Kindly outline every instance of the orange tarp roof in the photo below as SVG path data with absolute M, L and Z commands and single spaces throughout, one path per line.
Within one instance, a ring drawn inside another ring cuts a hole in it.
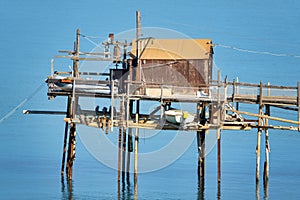
M 144 59 L 146 60 L 150 59 L 161 60 L 172 60 L 193 59 L 208 59 L 210 55 L 211 51 L 211 47 L 213 46 L 211 39 L 156 39 L 150 38 L 152 39 L 141 39 L 139 45 L 139 49 L 140 59 Z M 134 40 L 132 44 L 132 48 L 131 53 L 136 56 L 136 40 Z

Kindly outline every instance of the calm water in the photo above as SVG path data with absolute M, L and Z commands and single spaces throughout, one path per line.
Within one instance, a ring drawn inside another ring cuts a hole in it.
M 50 72 L 50 59 L 60 49 L 71 49 L 73 42 L 76 28 L 80 27 L 84 34 L 105 37 L 110 32 L 117 33 L 135 27 L 135 10 L 141 10 L 143 26 L 153 26 L 173 29 L 192 37 L 211 38 L 217 44 L 229 45 L 255 51 L 300 55 L 299 25 L 300 21 L 299 11 L 300 5 L 299 1 L 275 1 L 265 0 L 257 3 L 252 1 L 238 1 L 200 2 L 195 0 L 188 3 L 183 1 L 160 2 L 160 1 L 143 2 L 133 5 L 131 1 L 116 2 L 80 1 L 49 2 L 33 1 L 1 1 L 0 6 L 1 43 L 0 47 L 1 73 L 0 86 L 1 90 L 0 107 L 0 119 L 39 87 Z M 117 172 L 103 165 L 88 153 L 80 139 L 78 140 L 74 170 L 74 180 L 70 183 L 60 178 L 60 170 L 64 125 L 62 116 L 25 116 L 20 113 L 24 109 L 49 109 L 60 110 L 65 109 L 65 98 L 59 98 L 48 102 L 45 87 L 12 115 L 0 124 L 0 197 L 6 199 L 118 199 Z M 270 181 L 266 191 L 261 181 L 257 193 L 255 182 L 255 162 L 256 130 L 246 132 L 222 131 L 222 178 L 219 192 L 217 181 L 216 148 L 212 149 L 206 160 L 206 173 L 204 189 L 198 190 L 197 167 L 197 153 L 195 141 L 177 161 L 162 170 L 139 175 L 138 199 L 144 199 L 295 199 L 300 199 L 300 160 L 300 135 L 296 132 L 270 130 L 271 153 L 270 158 Z M 242 52 L 216 46 L 214 59 L 217 67 L 221 69 L 223 77 L 227 74 L 230 80 L 238 76 L 240 81 L 257 83 L 261 80 L 275 84 L 296 85 L 300 74 L 300 58 L 296 58 L 291 55 L 282 57 Z M 127 199 L 134 199 L 133 178 L 129 184 L 121 185 L 120 197 Z M 154 138 L 140 141 L 141 152 L 148 145 L 156 142 Z M 283 113 L 275 109 L 273 114 L 296 117 L 290 113 Z M 162 135 L 158 140 L 164 138 L 169 139 L 169 135 Z M 90 45 L 84 51 L 90 51 L 94 47 Z M 262 163 L 264 160 L 264 153 L 262 153 Z

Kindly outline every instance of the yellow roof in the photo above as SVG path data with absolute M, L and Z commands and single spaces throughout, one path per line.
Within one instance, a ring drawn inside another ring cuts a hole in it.
M 140 49 L 139 53 L 140 55 L 140 59 L 144 59 L 146 60 L 150 59 L 155 60 L 171 60 L 194 59 L 208 59 L 210 55 L 211 51 L 211 47 L 213 46 L 211 39 L 140 39 Z M 132 48 L 131 53 L 136 56 L 136 40 L 134 40 L 132 44 Z

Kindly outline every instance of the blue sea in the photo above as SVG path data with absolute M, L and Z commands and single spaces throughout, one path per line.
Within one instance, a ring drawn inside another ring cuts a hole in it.
M 193 38 L 211 38 L 214 43 L 214 58 L 215 70 L 221 69 L 223 79 L 227 74 L 229 81 L 238 78 L 240 82 L 249 82 L 258 84 L 260 80 L 276 85 L 296 86 L 300 76 L 300 2 L 293 0 L 281 0 L 241 1 L 231 0 L 201 1 L 197 0 L 185 1 L 176 0 L 172 1 L 98 1 L 94 0 L 64 1 L 11 0 L 0 2 L 0 23 L 1 27 L 0 38 L 0 87 L 1 91 L 0 108 L 0 199 L 7 199 L 223 199 L 300 199 L 300 136 L 299 132 L 270 130 L 270 176 L 268 186 L 264 187 L 261 174 L 261 181 L 256 185 L 255 177 L 256 153 L 256 130 L 246 131 L 221 131 L 221 152 L 222 159 L 221 172 L 221 181 L 219 185 L 217 179 L 217 148 L 213 144 L 207 155 L 204 188 L 198 187 L 197 166 L 197 148 L 195 139 L 175 161 L 161 169 L 138 174 L 138 193 L 135 194 L 132 174 L 128 183 L 121 184 L 118 192 L 117 171 L 100 162 L 86 142 L 84 135 L 79 130 L 76 147 L 76 159 L 74 163 L 73 180 L 69 182 L 61 178 L 60 172 L 64 130 L 64 116 L 44 115 L 22 115 L 22 109 L 41 110 L 66 110 L 66 98 L 60 97 L 50 101 L 47 97 L 47 87 L 44 81 L 51 72 L 51 58 L 58 54 L 57 50 L 72 50 L 76 29 L 80 28 L 82 34 L 96 37 L 90 37 L 94 43 L 100 43 L 112 32 L 116 34 L 135 28 L 135 11 L 140 10 L 142 27 L 152 27 L 173 30 Z M 147 137 L 147 132 L 141 130 L 140 151 L 160 149 L 164 141 L 173 141 L 172 132 L 160 132 L 151 137 Z M 282 116 L 296 120 L 296 112 L 285 112 L 275 109 L 270 112 L 277 116 Z M 83 38 L 82 42 L 87 44 L 81 51 L 90 51 L 96 46 Z M 117 129 L 109 135 L 113 145 L 117 143 Z M 150 161 L 155 165 L 164 158 L 158 157 Z M 262 144 L 261 169 L 264 161 L 264 150 Z M 258 108 L 254 106 L 250 108 L 246 107 L 256 113 Z M 106 134 L 102 131 L 95 130 L 100 134 Z

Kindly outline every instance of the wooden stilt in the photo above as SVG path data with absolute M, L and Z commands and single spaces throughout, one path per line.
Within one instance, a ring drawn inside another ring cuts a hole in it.
M 131 160 L 130 156 L 131 152 L 133 152 L 132 136 L 132 128 L 129 128 L 128 131 L 128 135 L 127 150 L 127 164 L 126 169 L 127 177 L 127 181 L 129 184 L 130 174 L 130 164 Z
M 135 136 L 134 153 L 134 182 L 135 186 L 137 184 L 138 168 L 138 152 L 139 136 L 139 130 L 137 127 L 135 130 Z M 136 119 L 135 119 L 138 126 L 139 120 L 139 101 L 136 101 L 137 105 L 136 103 Z
M 123 127 L 123 131 L 122 146 L 122 182 L 126 181 L 125 180 L 125 172 L 126 168 L 125 170 L 126 156 L 126 135 L 127 137 L 126 129 L 127 128 Z
M 120 182 L 121 172 L 121 151 L 122 135 L 122 128 L 123 127 L 119 126 L 119 130 L 118 141 L 118 182 Z
M 217 150 L 218 152 L 217 151 L 218 155 L 218 182 L 221 182 L 221 130 L 219 127 L 217 130 L 218 139 L 217 137 Z
M 197 172 L 198 176 L 198 199 L 202 199 L 204 198 L 204 194 L 205 186 L 204 187 L 205 181 L 205 153 L 206 155 L 205 148 L 205 138 L 206 130 L 200 130 L 198 131 L 197 132 L 197 138 L 198 158 L 198 168 Z M 205 125 L 206 121 L 205 114 L 205 105 L 203 104 L 198 103 L 197 106 L 197 113 L 198 121 L 201 125 Z
M 299 122 L 298 126 L 298 130 L 300 133 L 300 82 L 298 82 L 297 85 L 297 99 L 298 113 L 298 122 Z
M 267 182 L 269 178 L 269 156 L 270 150 L 269 139 L 269 135 L 267 127 L 265 130 L 265 155 L 264 172 L 264 182 Z M 269 116 L 270 114 L 270 106 L 268 105 L 266 105 L 266 112 L 265 114 Z M 268 120 L 269 119 L 265 118 L 265 126 L 268 126 Z
M 262 129 L 259 127 L 262 126 L 262 119 L 260 116 L 258 119 L 258 126 L 257 138 L 256 155 L 256 181 L 258 184 L 260 177 L 260 151 L 261 141 L 261 133 Z M 259 102 L 259 115 L 261 115 L 263 114 L 262 110 L 263 106 L 262 103 L 263 89 L 263 85 L 261 81 L 260 80 L 260 85 Z
M 198 176 L 199 178 L 204 177 L 205 171 L 205 132 L 207 131 L 203 130 L 200 130 L 202 131 L 197 131 L 197 138 L 198 154 Z
M 75 160 L 75 156 L 76 138 L 76 125 L 75 123 L 71 123 L 70 127 L 69 142 L 68 149 L 67 164 L 66 168 L 67 174 L 68 179 L 70 180 L 72 179 L 73 167 L 73 161 Z
M 217 131 L 217 151 L 218 157 L 218 183 L 220 183 L 221 179 L 221 127 L 222 113 L 221 92 L 221 73 L 219 69 L 218 74 L 218 96 L 217 113 L 217 126 L 218 124 Z
M 69 123 L 67 121 L 65 124 L 65 130 L 63 144 L 63 151 L 62 160 L 61 169 L 61 173 L 62 177 L 64 175 L 64 171 L 66 159 L 67 143 L 69 127 Z M 69 118 L 70 116 L 70 111 L 72 110 L 71 105 L 71 98 L 72 97 L 68 96 L 67 105 L 67 112 L 66 117 Z

